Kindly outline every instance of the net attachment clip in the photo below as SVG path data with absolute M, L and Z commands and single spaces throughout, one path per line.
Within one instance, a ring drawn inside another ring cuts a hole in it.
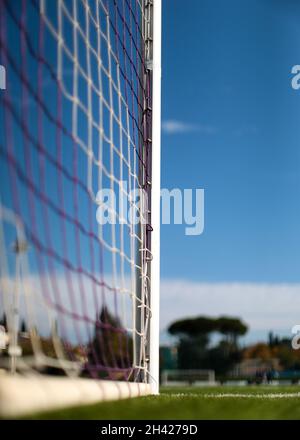
M 147 70 L 149 71 L 153 71 L 153 60 L 151 59 L 148 60 L 147 59 L 145 65 Z

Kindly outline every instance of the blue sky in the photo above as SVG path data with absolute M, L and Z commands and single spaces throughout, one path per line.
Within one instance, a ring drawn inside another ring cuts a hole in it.
M 300 62 L 300 3 L 294 0 L 163 0 L 162 115 L 162 187 L 188 189 L 204 188 L 205 192 L 205 232 L 198 237 L 185 235 L 185 225 L 161 225 L 161 330 L 164 338 L 166 326 L 174 319 L 200 314 L 215 315 L 225 314 L 242 317 L 250 326 L 249 341 L 265 338 L 269 329 L 287 335 L 295 324 L 299 324 L 300 292 L 300 131 L 299 126 L 300 92 L 291 88 L 291 68 Z M 42 171 L 45 158 L 31 141 L 30 150 L 35 188 L 36 214 L 40 220 L 44 215 L 38 189 L 50 199 L 45 203 L 48 209 L 51 201 L 57 208 L 65 204 L 69 214 L 74 217 L 74 182 L 64 172 L 62 193 L 56 165 L 47 163 L 46 172 L 47 189 L 43 187 Z M 9 48 L 16 67 L 7 66 L 8 92 L 18 115 L 22 115 L 20 71 L 21 66 L 20 29 L 8 13 L 7 20 Z M 63 251 L 75 267 L 82 265 L 78 258 L 82 253 L 84 267 L 93 274 L 91 253 L 86 233 L 80 235 L 82 252 L 75 251 L 75 223 L 67 220 L 67 249 Z M 87 181 L 88 159 L 83 149 L 78 149 L 77 171 L 73 159 L 73 146 L 70 136 L 60 134 L 63 144 L 61 165 L 73 175 L 76 171 L 83 182 Z M 57 86 L 45 65 L 42 69 L 43 82 L 43 97 L 52 115 L 57 116 Z M 41 140 L 52 157 L 59 157 L 55 122 L 48 120 L 43 110 L 44 133 Z M 62 254 L 63 214 L 52 207 L 49 212 L 52 238 L 58 252 Z M 20 173 L 26 176 L 25 145 L 19 142 L 20 121 L 11 120 Z M 80 201 L 79 219 L 86 228 L 96 229 L 96 208 L 89 227 L 86 223 L 90 200 L 80 186 L 77 193 Z M 12 199 L 9 171 L 6 156 L 0 161 L 3 183 L 0 200 L 9 206 Z M 28 122 L 34 141 L 38 139 L 37 121 L 38 103 L 30 96 L 23 104 L 28 109 Z M 23 215 L 31 228 L 32 210 L 28 201 L 28 183 L 23 175 L 23 183 L 19 182 Z M 56 67 L 57 43 L 46 26 L 44 37 L 48 63 Z M 64 86 L 72 94 L 72 64 L 63 53 L 62 66 Z M 37 84 L 38 61 L 27 49 L 28 73 L 33 84 Z M 72 101 L 64 96 L 62 119 L 66 126 L 71 127 Z M 87 141 L 87 119 L 82 113 L 78 121 L 79 137 Z M 46 243 L 46 221 L 38 221 L 36 233 Z M 32 2 L 28 2 L 27 19 L 31 21 L 33 29 L 37 14 Z M 104 250 L 105 275 L 110 275 L 112 253 Z M 78 92 L 80 100 L 86 105 L 86 81 L 80 81 Z M 59 278 L 65 268 L 55 260 L 50 272 Z M 57 22 L 54 2 L 49 2 L 48 15 L 57 27 Z M 99 97 L 93 95 L 93 118 L 98 119 Z M 96 194 L 98 190 L 97 169 L 93 169 L 92 188 Z M 33 52 L 38 50 L 38 40 L 34 31 L 30 33 Z M 109 131 L 108 112 L 103 109 L 104 132 Z M 97 154 L 99 134 L 93 132 L 93 148 Z M 80 63 L 86 67 L 86 50 L 79 54 Z M 94 60 L 91 67 L 94 80 L 99 66 Z M 69 19 L 64 15 L 63 27 L 68 35 Z M 95 254 L 95 268 L 100 268 L 101 255 Z M 108 79 L 102 72 L 105 94 Z M 103 152 L 110 153 L 108 144 L 104 141 Z M 6 136 L 7 126 L 0 134 L 0 141 Z M 109 164 L 110 156 L 105 154 L 102 162 Z M 102 63 L 107 66 L 107 56 L 102 54 Z M 14 8 L 18 20 L 22 9 Z M 125 241 L 125 248 L 129 248 L 129 235 Z M 69 33 L 68 45 L 72 46 L 72 39 Z M 111 233 L 108 229 L 106 240 L 110 239 Z M 38 270 L 32 261 L 33 272 Z M 105 38 L 101 44 L 106 48 Z M 115 166 L 120 165 L 115 157 Z
M 291 283 L 300 282 L 300 210 L 299 195 L 300 173 L 300 132 L 299 127 L 300 93 L 291 88 L 291 67 L 300 62 L 300 4 L 296 1 L 246 0 L 241 1 L 179 0 L 164 0 L 163 5 L 163 47 L 162 112 L 165 129 L 162 136 L 162 187 L 205 188 L 205 232 L 199 237 L 186 237 L 182 226 L 162 226 L 162 277 L 180 277 L 195 281 L 218 282 Z

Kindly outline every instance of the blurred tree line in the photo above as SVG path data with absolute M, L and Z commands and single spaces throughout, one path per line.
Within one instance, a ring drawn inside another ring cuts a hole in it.
M 245 347 L 241 347 L 239 343 L 239 338 L 247 333 L 248 327 L 240 318 L 222 316 L 218 318 L 213 318 L 205 316 L 198 316 L 198 317 L 176 321 L 171 324 L 168 329 L 169 334 L 177 337 L 178 341 L 177 346 L 178 353 L 177 360 L 177 368 L 182 369 L 214 369 L 217 375 L 226 375 L 237 364 L 245 359 L 260 359 L 267 361 L 274 359 L 279 359 L 280 366 L 281 370 L 289 370 L 300 371 L 300 350 L 294 350 L 291 345 L 291 338 L 281 338 L 270 332 L 269 337 L 267 342 L 261 342 Z
M 260 342 L 245 348 L 243 352 L 243 358 L 246 359 L 259 358 L 267 361 L 271 359 L 278 358 L 280 362 L 280 365 L 283 370 L 300 370 L 300 350 L 294 350 L 291 345 L 291 338 L 282 338 L 270 332 L 267 343 Z
M 180 320 L 171 324 L 167 331 L 172 335 L 178 337 L 178 369 L 214 369 L 217 374 L 225 374 L 238 362 L 242 359 L 242 351 L 239 346 L 238 341 L 239 337 L 245 335 L 248 329 L 247 325 L 237 318 L 223 316 L 218 318 L 213 318 L 202 316 L 195 318 Z M 219 342 L 215 345 L 211 344 L 212 334 L 219 334 Z

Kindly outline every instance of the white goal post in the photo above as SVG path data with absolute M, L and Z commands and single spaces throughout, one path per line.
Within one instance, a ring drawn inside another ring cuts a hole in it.
M 6 70 L 6 89 L 0 92 L 0 207 L 0 417 L 13 417 L 31 413 L 116 399 L 159 393 L 159 306 L 160 284 L 160 167 L 161 73 L 161 0 L 8 0 L 0 1 L 0 63 Z

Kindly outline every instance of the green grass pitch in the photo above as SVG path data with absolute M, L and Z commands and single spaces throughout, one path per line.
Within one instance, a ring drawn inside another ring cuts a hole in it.
M 160 396 L 151 396 L 119 401 L 100 403 L 94 405 L 37 415 L 30 418 L 39 419 L 96 419 L 100 420 L 127 419 L 158 419 L 162 420 L 167 419 L 249 419 L 300 419 L 300 386 L 282 387 L 269 386 L 233 387 L 224 386 L 209 388 L 182 388 L 162 389 Z

